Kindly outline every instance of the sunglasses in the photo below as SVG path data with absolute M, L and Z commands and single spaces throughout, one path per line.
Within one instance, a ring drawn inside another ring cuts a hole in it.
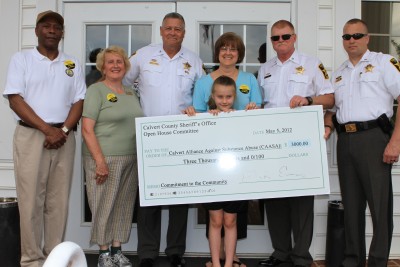
M 344 40 L 348 40 L 347 41 L 351 39 L 352 37 L 354 40 L 358 40 L 364 37 L 365 36 L 369 35 L 367 34 L 360 33 L 356 33 L 351 35 L 350 34 L 346 34 L 342 35 L 342 39 Z
M 283 41 L 284 39 L 285 41 L 290 39 L 292 35 L 295 35 L 293 34 L 283 34 L 285 35 L 280 35 L 272 36 L 269 38 L 273 41 L 279 41 L 281 37 Z

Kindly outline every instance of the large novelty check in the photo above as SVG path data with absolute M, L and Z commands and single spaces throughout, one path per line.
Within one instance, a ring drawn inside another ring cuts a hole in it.
M 222 201 L 330 194 L 326 149 L 326 144 L 324 139 L 323 112 L 321 106 L 294 108 L 282 108 L 245 111 L 236 111 L 229 113 L 222 113 L 217 116 L 203 113 L 192 117 L 184 115 L 138 118 L 136 124 L 140 201 L 141 206 Z

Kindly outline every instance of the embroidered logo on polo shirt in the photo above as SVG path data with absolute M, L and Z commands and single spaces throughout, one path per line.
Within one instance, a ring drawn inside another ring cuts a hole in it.
M 244 84 L 243 84 L 239 86 L 239 91 L 244 94 L 248 94 L 250 90 L 249 86 Z
M 65 59 L 64 64 L 67 69 L 66 68 L 65 72 L 69 77 L 72 77 L 74 74 L 73 70 L 75 67 L 75 63 L 71 60 L 66 60 Z
M 107 94 L 107 99 L 109 102 L 113 102 L 113 103 L 118 101 L 118 99 L 116 95 L 112 93 L 108 93 L 110 94 Z

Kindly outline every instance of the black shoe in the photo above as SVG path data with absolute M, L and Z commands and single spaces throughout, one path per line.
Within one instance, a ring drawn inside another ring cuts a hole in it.
M 173 255 L 172 255 L 168 257 L 172 267 L 185 267 L 185 261 L 182 256 L 175 254 Z
M 153 267 L 154 263 L 154 260 L 150 258 L 145 258 L 141 260 L 139 264 L 139 267 Z
M 259 261 L 259 265 L 263 266 L 264 267 L 273 267 L 278 265 L 284 263 L 284 261 L 282 261 L 272 256 L 271 256 L 267 259 L 261 260 Z

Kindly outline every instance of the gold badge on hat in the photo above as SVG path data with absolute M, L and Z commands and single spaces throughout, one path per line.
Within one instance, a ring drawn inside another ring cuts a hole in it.
M 375 67 L 370 64 L 368 64 L 365 68 L 365 72 L 372 72 L 374 68 Z
M 187 72 L 187 75 L 190 71 L 191 66 L 192 67 L 189 63 L 190 62 L 185 62 L 184 64 L 183 62 L 183 67 L 185 71 L 186 74 Z
M 74 75 L 73 69 L 75 68 L 75 63 L 71 60 L 66 60 L 65 59 L 64 64 L 67 69 L 65 71 L 68 76 L 71 77 Z
M 107 95 L 107 100 L 111 102 L 117 102 L 118 100 L 118 99 L 115 94 L 111 93 L 110 93 L 108 94 Z
M 296 68 L 296 74 L 303 74 L 305 70 L 303 66 L 300 66 Z
M 250 90 L 249 86 L 245 84 L 243 84 L 239 86 L 239 91 L 244 94 L 248 94 Z

